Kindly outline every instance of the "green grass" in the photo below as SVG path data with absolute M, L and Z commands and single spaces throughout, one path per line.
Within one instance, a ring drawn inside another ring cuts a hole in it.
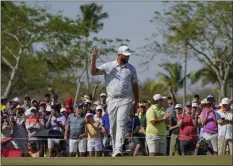
M 232 165 L 232 156 L 175 156 L 171 157 L 168 156 L 164 157 L 119 157 L 111 158 L 113 157 L 89 158 L 2 158 L 2 165 L 56 165 Z

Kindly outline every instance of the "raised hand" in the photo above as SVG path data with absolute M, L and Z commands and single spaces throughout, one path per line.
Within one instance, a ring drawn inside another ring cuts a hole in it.
M 97 58 L 99 56 L 100 52 L 100 50 L 96 48 L 94 48 L 91 54 L 91 56 Z

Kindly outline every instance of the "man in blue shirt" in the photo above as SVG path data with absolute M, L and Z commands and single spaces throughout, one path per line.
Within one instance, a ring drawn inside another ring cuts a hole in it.
M 140 121 L 138 117 L 136 116 L 134 116 L 133 111 L 130 111 L 130 112 L 127 119 L 126 118 L 125 129 L 125 136 L 126 138 L 125 143 L 128 148 L 128 149 L 132 150 L 135 146 L 134 156 L 136 156 L 140 150 L 141 147 L 139 139 L 140 135 L 138 132 L 140 129 Z

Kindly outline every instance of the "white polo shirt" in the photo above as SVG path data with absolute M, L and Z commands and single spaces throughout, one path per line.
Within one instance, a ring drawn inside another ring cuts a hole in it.
M 222 125 L 218 124 L 218 139 L 231 139 L 233 138 L 232 131 L 233 127 L 232 129 L 232 124 L 230 124 Z M 222 118 L 225 118 L 225 120 L 232 120 L 233 118 L 233 114 L 232 110 L 228 112 L 223 112 L 222 110 L 218 110 L 216 115 L 216 119 L 218 120 Z

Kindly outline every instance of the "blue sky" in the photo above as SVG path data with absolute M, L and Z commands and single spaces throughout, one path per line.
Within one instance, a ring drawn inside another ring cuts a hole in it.
M 149 21 L 153 16 L 154 11 L 162 11 L 163 7 L 162 2 L 114 2 L 112 1 L 108 2 L 96 2 L 99 4 L 104 6 L 104 10 L 109 14 L 109 18 L 104 21 L 104 29 L 97 34 L 98 37 L 107 38 L 127 38 L 131 41 L 129 45 L 130 48 L 139 52 L 141 52 L 139 48 L 147 44 L 145 38 L 150 37 L 152 33 L 156 32 L 156 25 L 151 24 Z M 138 72 L 138 76 L 140 81 L 144 81 L 149 78 L 151 79 L 155 79 L 157 73 L 162 71 L 161 69 L 157 64 L 161 63 L 161 59 L 166 61 L 175 62 L 180 61 L 180 58 L 175 59 L 165 58 L 161 55 L 157 56 L 150 62 L 148 70 L 145 71 L 140 68 L 140 63 L 143 58 L 141 54 L 141 56 L 131 56 L 130 61 L 136 68 Z M 49 11 L 55 14 L 60 11 L 63 11 L 63 14 L 71 18 L 76 18 L 77 15 L 80 14 L 80 5 L 88 3 L 89 2 L 68 2 L 56 1 L 47 2 L 43 1 L 39 2 L 29 2 L 30 6 L 36 4 L 40 6 L 51 5 L 51 10 Z M 190 59 L 188 63 L 188 72 L 193 71 L 201 65 L 195 61 Z M 116 58 L 116 54 L 109 57 L 110 60 L 114 60 Z M 164 40 L 160 38 L 159 40 Z M 157 53 L 152 53 L 155 55 Z

